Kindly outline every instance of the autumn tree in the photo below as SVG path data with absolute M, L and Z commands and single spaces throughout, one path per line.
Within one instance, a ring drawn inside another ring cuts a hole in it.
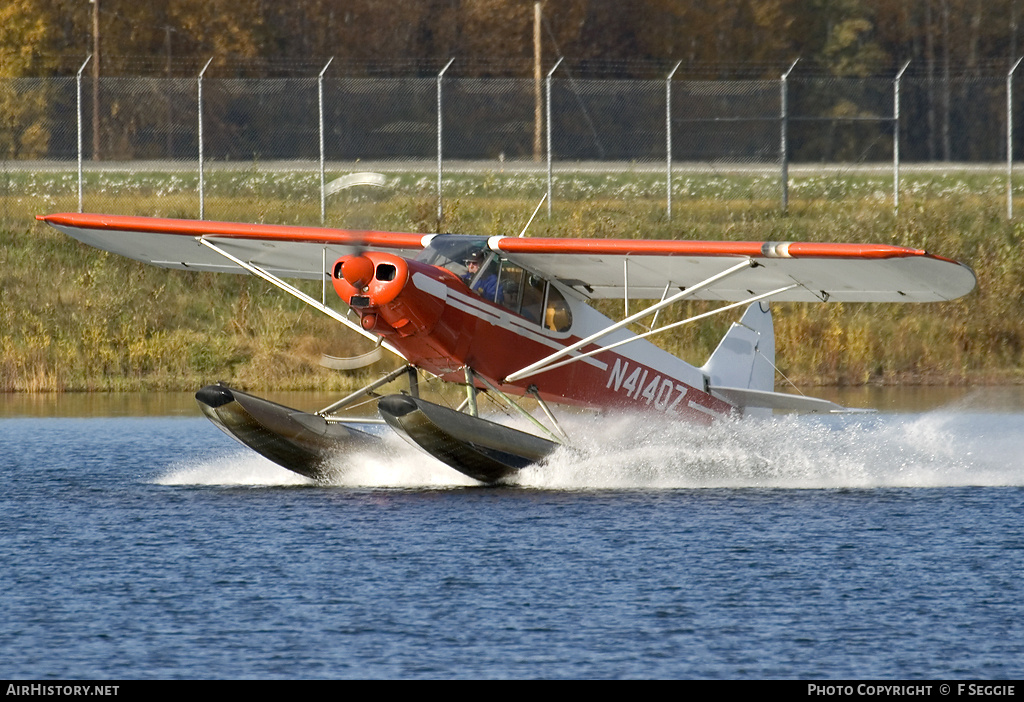
M 44 154 L 50 137 L 46 122 L 49 94 L 48 85 L 22 77 L 45 74 L 53 69 L 52 59 L 39 49 L 52 44 L 56 35 L 56 3 L 46 0 L 10 0 L 0 7 L 0 158 L 31 158 Z

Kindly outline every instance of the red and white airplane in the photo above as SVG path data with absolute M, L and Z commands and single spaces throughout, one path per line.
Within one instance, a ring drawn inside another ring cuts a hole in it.
M 869 244 L 531 238 L 395 233 L 90 214 L 52 214 L 37 218 L 87 244 L 157 266 L 190 270 L 255 274 L 402 357 L 407 365 L 315 414 L 297 411 L 220 384 L 204 387 L 196 395 L 203 412 L 229 435 L 288 469 L 313 478 L 327 478 L 343 451 L 366 448 L 382 440 L 361 421 L 342 418 L 335 413 L 406 374 L 409 391 L 378 398 L 378 410 L 385 422 L 421 449 L 476 480 L 493 483 L 542 460 L 567 439 L 550 412 L 549 402 L 604 409 L 644 410 L 696 421 L 785 410 L 838 412 L 844 408 L 826 401 L 774 391 L 775 347 L 769 301 L 836 302 L 929 302 L 955 299 L 971 291 L 977 281 L 970 267 L 917 249 Z M 702 368 L 693 366 L 650 343 L 645 337 L 740 306 L 747 308 Z M 487 391 L 527 415 L 545 436 L 527 433 L 477 416 L 476 393 Z M 454 410 L 420 398 L 417 379 L 420 372 L 466 387 L 464 406 Z M 656 326 L 657 312 L 681 300 L 721 300 L 718 310 L 660 327 Z M 345 315 L 296 289 L 284 278 L 329 280 L 350 311 Z M 587 305 L 591 299 L 657 300 L 616 323 Z M 549 419 L 549 428 L 520 408 L 515 396 L 532 396 Z M 635 335 L 627 326 L 648 319 L 650 332 Z

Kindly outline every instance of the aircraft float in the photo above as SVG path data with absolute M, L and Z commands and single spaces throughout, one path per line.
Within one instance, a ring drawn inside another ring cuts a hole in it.
M 877 244 L 557 238 L 419 234 L 75 213 L 38 216 L 40 220 L 86 244 L 156 266 L 187 270 L 254 274 L 404 359 L 405 365 L 320 411 L 308 414 L 221 384 L 205 386 L 195 395 L 203 413 L 230 436 L 285 468 L 313 479 L 325 479 L 343 463 L 344 452 L 372 450 L 384 440 L 368 421 L 343 417 L 337 413 L 371 396 L 383 421 L 410 442 L 459 472 L 485 483 L 500 482 L 570 442 L 556 420 L 549 403 L 607 410 L 648 411 L 697 422 L 782 411 L 836 412 L 846 409 L 825 400 L 775 391 L 775 340 L 769 302 L 929 302 L 950 300 L 969 293 L 977 283 L 973 271 L 964 264 L 917 249 Z M 695 367 L 649 342 L 649 336 L 726 311 L 746 307 L 703 366 Z M 487 392 L 531 420 L 538 433 L 528 432 L 479 416 L 477 394 Z M 427 401 L 418 393 L 421 373 L 464 386 L 466 399 L 458 409 Z M 658 327 L 658 312 L 683 300 L 720 300 L 718 309 Z M 614 322 L 587 303 L 604 298 L 651 300 L 643 309 Z M 284 280 L 297 278 L 323 280 L 324 299 L 317 301 Z M 350 311 L 344 315 L 325 304 L 328 280 Z M 532 396 L 548 423 L 541 422 L 515 400 Z M 408 379 L 405 391 L 380 396 L 379 387 Z M 650 318 L 649 331 L 635 334 L 629 326 Z

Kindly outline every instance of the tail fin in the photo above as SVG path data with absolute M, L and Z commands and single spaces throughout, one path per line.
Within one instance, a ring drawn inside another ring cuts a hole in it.
M 750 304 L 739 322 L 733 324 L 701 370 L 707 378 L 710 387 L 746 389 L 764 392 L 774 392 L 774 375 L 775 349 L 774 330 L 770 307 L 764 302 Z
M 829 401 L 798 395 L 774 392 L 775 360 L 774 328 L 769 307 L 765 302 L 751 304 L 740 321 L 733 324 L 707 362 L 701 369 L 706 378 L 708 392 L 732 404 L 746 416 L 769 416 L 773 409 L 803 412 L 855 412 L 864 410 L 851 410 Z

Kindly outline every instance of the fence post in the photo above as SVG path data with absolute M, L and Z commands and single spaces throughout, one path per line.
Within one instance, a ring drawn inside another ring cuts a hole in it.
M 798 57 L 781 77 L 780 86 L 780 158 L 781 180 L 781 201 L 783 213 L 787 212 L 788 208 L 788 91 L 787 82 L 789 76 L 799 60 Z
M 1012 135 L 1013 125 L 1012 99 L 1013 75 L 1016 69 L 1024 57 L 1017 59 L 1008 72 L 1006 81 L 1007 85 L 1007 111 L 1006 115 L 1007 127 L 1007 218 L 1012 221 L 1013 215 L 1012 173 L 1013 167 L 1013 139 Z
M 202 83 L 205 72 L 212 61 L 212 56 L 205 65 L 197 78 L 198 149 L 199 171 L 199 196 L 200 200 L 199 215 L 200 220 L 205 219 L 204 197 L 203 136 L 203 116 L 202 93 Z
M 542 139 L 542 96 L 541 85 L 542 69 L 541 34 L 542 14 L 541 7 L 542 3 L 538 0 L 534 4 L 534 26 L 533 30 L 534 48 L 534 131 L 533 160 L 537 162 L 541 161 Z
M 679 61 L 667 76 L 666 81 L 666 169 L 667 191 L 667 218 L 670 222 L 672 218 L 672 135 L 671 118 L 672 114 L 671 107 L 671 81 L 676 71 L 682 63 Z
M 546 132 L 547 160 L 547 210 L 548 218 L 551 219 L 552 215 L 552 127 L 551 104 L 551 92 L 552 76 L 562 61 L 564 57 L 561 56 L 546 76 L 546 119 L 547 127 Z
M 444 74 L 456 59 L 452 58 L 439 73 L 437 77 L 437 231 L 440 233 L 443 216 L 442 185 L 442 80 Z
M 910 61 L 908 60 L 899 71 L 895 77 L 894 81 L 893 138 L 894 208 L 894 213 L 898 215 L 899 207 L 899 191 L 900 177 L 899 168 L 900 164 L 899 151 L 900 141 L 899 137 L 900 129 L 900 84 L 902 76 L 909 65 Z
M 83 159 L 82 108 L 82 96 L 81 92 L 82 74 L 86 66 L 92 57 L 90 53 L 85 61 L 78 70 L 76 78 L 76 96 L 77 118 L 77 168 L 78 190 L 78 212 L 83 213 Z
M 319 122 L 319 153 L 320 161 L 319 166 L 320 188 L 320 202 L 321 226 L 325 225 L 326 217 L 325 170 L 325 152 L 324 117 L 323 77 L 334 57 L 330 58 L 323 68 L 318 77 L 318 100 Z

